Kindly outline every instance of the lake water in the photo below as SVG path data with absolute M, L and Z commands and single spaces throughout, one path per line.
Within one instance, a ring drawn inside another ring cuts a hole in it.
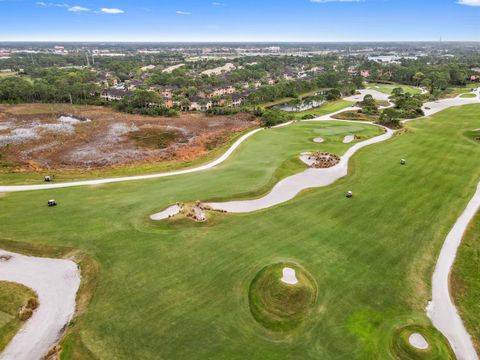
M 324 100 L 310 100 L 302 103 L 301 105 L 297 106 L 292 106 L 290 102 L 282 104 L 275 106 L 275 108 L 288 112 L 299 112 L 304 111 L 321 106 L 326 101 Z

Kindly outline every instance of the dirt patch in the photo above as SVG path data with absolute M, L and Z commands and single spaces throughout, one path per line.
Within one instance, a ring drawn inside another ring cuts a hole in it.
M 183 113 L 174 118 L 142 116 L 120 113 L 106 107 L 90 106 L 75 106 L 60 104 L 26 104 L 22 105 L 0 105 L 0 171 L 28 171 L 88 169 L 139 163 L 176 160 L 190 161 L 228 142 L 232 135 L 259 125 L 254 117 L 246 114 L 227 116 L 208 117 L 200 113 Z

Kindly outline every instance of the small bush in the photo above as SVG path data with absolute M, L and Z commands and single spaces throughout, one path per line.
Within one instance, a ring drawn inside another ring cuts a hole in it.
M 26 308 L 33 310 L 37 309 L 39 305 L 38 299 L 36 298 L 30 298 L 27 303 L 26 306 Z

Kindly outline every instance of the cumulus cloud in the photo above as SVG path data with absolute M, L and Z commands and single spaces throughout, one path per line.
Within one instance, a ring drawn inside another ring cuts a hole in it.
M 85 7 L 79 6 L 73 6 L 68 8 L 68 11 L 73 12 L 86 12 L 90 11 L 90 9 Z
M 472 6 L 476 6 L 480 7 L 480 0 L 460 0 L 456 3 L 463 5 Z
M 192 12 L 182 11 L 179 10 L 175 12 L 177 13 L 175 14 L 180 15 L 192 15 Z
M 124 10 L 117 8 L 101 8 L 101 12 L 103 13 L 110 14 L 120 14 L 124 13 Z

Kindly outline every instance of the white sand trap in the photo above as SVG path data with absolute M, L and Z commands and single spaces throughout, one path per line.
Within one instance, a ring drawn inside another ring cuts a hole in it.
M 175 204 L 160 212 L 152 215 L 150 217 L 151 220 L 158 221 L 166 219 L 176 215 L 182 210 L 182 206 Z
M 347 144 L 353 142 L 355 140 L 355 136 L 353 135 L 348 135 L 344 137 L 343 142 L 343 143 Z
M 1 360 L 37 360 L 42 358 L 52 346 L 56 344 L 60 338 L 65 327 L 71 319 L 75 311 L 75 301 L 80 282 L 80 274 L 76 264 L 69 260 L 30 257 L 0 250 L 0 255 L 5 258 L 10 257 L 7 261 L 0 261 L 0 280 L 22 284 L 36 292 L 39 302 L 39 306 L 34 312 L 32 316 L 10 342 L 0 355 Z
M 323 143 L 325 140 L 323 138 L 319 137 L 312 140 L 316 143 Z
M 290 285 L 294 285 L 298 283 L 298 279 L 297 279 L 295 270 L 291 268 L 285 267 L 282 272 L 283 272 L 283 276 L 281 279 L 281 281 L 285 283 Z
M 305 152 L 300 155 L 300 160 L 304 163 L 309 166 L 312 166 L 315 162 L 316 161 L 314 157 L 313 157 L 311 152 Z
M 422 350 L 427 350 L 429 347 L 429 345 L 425 338 L 420 334 L 418 333 L 414 333 L 410 335 L 409 340 L 410 345 L 417 349 Z
M 478 360 L 478 356 L 474 348 L 472 340 L 466 329 L 450 296 L 449 279 L 450 272 L 455 260 L 457 251 L 461 243 L 464 234 L 469 224 L 477 212 L 480 208 L 480 184 L 479 182 L 476 192 L 461 215 L 456 222 L 446 238 L 440 253 L 434 272 L 432 280 L 432 300 L 427 307 L 427 315 L 431 319 L 433 324 L 448 340 L 458 360 Z

